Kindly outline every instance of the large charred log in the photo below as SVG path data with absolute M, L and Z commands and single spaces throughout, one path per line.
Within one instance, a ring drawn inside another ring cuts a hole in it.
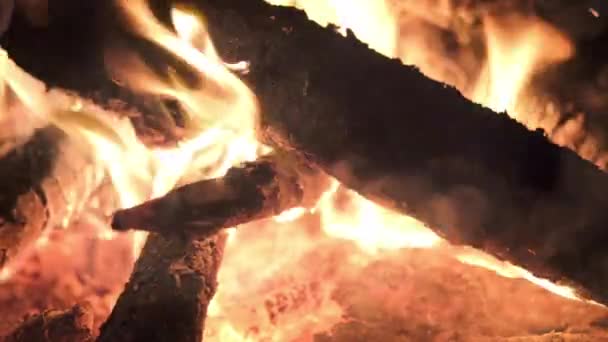
M 568 150 L 550 143 L 541 132 L 531 132 L 513 120 L 467 100 L 456 90 L 427 78 L 413 68 L 387 58 L 371 50 L 352 35 L 343 38 L 333 28 L 323 28 L 307 20 L 304 13 L 295 9 L 272 6 L 260 1 L 208 1 L 196 2 L 206 16 L 209 29 L 220 53 L 228 61 L 247 60 L 251 62 L 250 72 L 243 78 L 258 96 L 262 110 L 263 138 L 275 145 L 299 151 L 350 187 L 373 199 L 420 219 L 453 243 L 471 245 L 529 269 L 536 274 L 557 281 L 568 281 L 585 290 L 590 297 L 603 302 L 608 300 L 604 245 L 608 237 L 603 228 L 608 218 L 608 177 L 595 167 Z
M 76 306 L 71 309 L 63 311 L 55 310 L 50 310 L 29 318 L 20 326 L 8 336 L 0 338 L 4 342 L 31 342 L 35 341 L 40 342 L 93 342 L 92 330 L 93 318 L 86 308 Z
M 217 288 L 217 275 L 221 262 L 226 238 L 225 234 L 220 233 L 211 237 L 195 240 L 175 238 L 166 238 L 156 234 L 150 236 L 135 267 L 133 274 L 124 291 L 119 298 L 110 316 L 102 327 L 98 342 L 110 341 L 115 342 L 162 341 L 198 342 L 202 340 L 207 308 Z
M 47 126 L 36 131 L 28 142 L 11 150 L 0 159 L 0 192 L 0 262 L 0 269 L 14 259 L 47 229 L 60 225 L 67 224 L 79 206 L 83 204 L 101 181 L 101 177 L 96 165 L 84 152 L 57 127 Z
M 131 228 L 157 232 L 167 235 L 193 234 L 199 237 L 209 236 L 221 229 L 277 215 L 286 210 L 296 207 L 312 207 L 327 188 L 328 180 L 322 173 L 294 154 L 276 153 L 237 167 L 231 168 L 224 177 L 196 182 L 174 190 L 162 197 L 132 208 L 119 211 L 115 214 L 112 225 L 114 229 L 122 230 Z

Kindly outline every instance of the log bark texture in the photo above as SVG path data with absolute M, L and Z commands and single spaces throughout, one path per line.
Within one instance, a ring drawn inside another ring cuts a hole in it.
M 0 269 L 19 256 L 21 252 L 33 243 L 44 231 L 57 225 L 67 224 L 74 213 L 88 198 L 90 194 L 100 184 L 102 175 L 93 162 L 57 127 L 48 126 L 36 131 L 29 141 L 6 154 L 0 160 L 0 216 Z
M 50 310 L 27 319 L 24 323 L 8 336 L 0 339 L 3 342 L 93 342 L 91 330 L 93 320 L 92 316 L 84 307 L 76 306 L 71 309 L 63 311 L 55 310 Z
M 207 308 L 217 288 L 217 273 L 221 263 L 226 236 L 220 233 L 208 238 L 195 240 L 175 238 L 166 238 L 156 234 L 150 235 L 126 288 L 119 298 L 110 316 L 102 327 L 98 342 L 144 342 L 148 341 L 169 342 L 177 341 L 184 342 L 198 342 L 202 340 Z
M 135 207 L 115 212 L 112 227 L 117 230 L 138 229 L 161 233 L 165 235 L 195 235 L 200 238 L 214 234 L 221 229 L 277 215 L 286 210 L 296 207 L 313 207 L 328 186 L 328 178 L 319 171 L 294 154 L 276 153 L 237 167 L 231 168 L 224 177 L 197 182 L 175 189 L 164 196 Z
M 243 78 L 258 97 L 262 111 L 263 139 L 275 145 L 299 151 L 350 187 L 371 198 L 419 219 L 453 243 L 471 245 L 527 268 L 539 276 L 573 284 L 589 297 L 602 302 L 608 301 L 608 255 L 603 247 L 608 240 L 605 225 L 608 220 L 608 176 L 572 152 L 549 142 L 542 132 L 531 132 L 513 120 L 467 100 L 457 90 L 426 78 L 414 68 L 387 58 L 371 50 L 352 35 L 343 38 L 332 28 L 323 28 L 307 20 L 304 13 L 295 9 L 272 6 L 261 1 L 208 0 L 196 2 L 205 16 L 219 53 L 228 61 L 247 60 L 251 62 L 250 72 Z

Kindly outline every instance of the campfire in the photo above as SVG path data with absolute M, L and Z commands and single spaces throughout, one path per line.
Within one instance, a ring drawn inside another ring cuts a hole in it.
M 607 34 L 603 8 L 591 5 L 525 0 L 464 1 L 204 0 L 118 0 L 106 2 L 67 0 L 10 0 L 0 4 L 1 143 L 0 148 L 0 336 L 9 341 L 597 341 L 608 338 L 608 280 L 605 224 L 608 220 L 608 158 L 600 112 L 608 108 L 603 51 Z

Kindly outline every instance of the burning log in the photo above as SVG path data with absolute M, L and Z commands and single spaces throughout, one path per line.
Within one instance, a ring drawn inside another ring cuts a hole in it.
M 221 263 L 226 238 L 226 234 L 217 234 L 211 237 L 193 240 L 177 238 L 167 238 L 155 234 L 150 236 L 136 265 L 130 280 L 108 319 L 102 327 L 98 342 L 111 341 L 170 341 L 197 342 L 202 340 L 207 308 L 217 288 L 217 273 Z
M 37 131 L 27 143 L 10 151 L 0 159 L 0 179 L 4 180 L 0 185 L 0 254 L 0 269 L 17 256 L 25 248 L 36 240 L 46 229 L 59 225 L 67 224 L 73 213 L 88 197 L 101 181 L 100 174 L 91 161 L 62 131 L 53 126 L 48 126 Z
M 5 342 L 29 342 L 33 341 L 48 342 L 84 342 L 93 341 L 91 330 L 92 323 L 92 317 L 83 307 L 77 306 L 65 311 L 50 310 L 27 319 L 24 323 L 8 336 L 1 340 Z
M 427 78 L 414 68 L 389 59 L 371 50 L 352 35 L 340 36 L 333 27 L 323 28 L 308 20 L 303 12 L 290 8 L 272 6 L 261 1 L 209 0 L 196 2 L 207 18 L 208 28 L 219 53 L 228 61 L 249 60 L 252 68 L 243 78 L 258 96 L 262 112 L 262 138 L 275 145 L 299 151 L 350 187 L 369 197 L 421 220 L 453 243 L 471 245 L 527 268 L 537 275 L 556 281 L 567 281 L 586 291 L 589 297 L 602 302 L 608 301 L 608 276 L 605 271 L 606 255 L 603 246 L 607 238 L 603 227 L 608 220 L 608 177 L 574 153 L 549 142 L 541 132 L 531 132 L 513 120 L 467 100 L 457 90 Z
M 150 201 L 136 207 L 119 211 L 115 214 L 112 225 L 114 229 L 123 230 L 133 228 L 168 234 L 193 234 L 199 236 L 208 236 L 214 234 L 219 230 L 255 220 L 275 216 L 288 209 L 301 206 L 312 207 L 327 187 L 327 179 L 316 168 L 312 167 L 304 160 L 288 153 L 276 153 L 238 167 L 231 168 L 224 177 L 202 181 L 187 185 L 172 191 L 161 198 Z

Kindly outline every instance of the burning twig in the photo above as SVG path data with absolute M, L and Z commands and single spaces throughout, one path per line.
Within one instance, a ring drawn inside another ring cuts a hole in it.
M 219 230 L 255 220 L 274 216 L 288 209 L 301 206 L 312 207 L 327 187 L 327 179 L 315 168 L 293 154 L 277 153 L 229 170 L 224 177 L 202 181 L 181 187 L 158 199 L 153 200 L 136 207 L 117 212 L 114 217 L 113 228 L 120 230 L 133 228 L 168 234 L 194 234 L 198 236 L 208 236 L 215 233 Z
M 202 340 L 207 308 L 216 290 L 217 284 L 217 273 L 221 263 L 226 234 L 217 234 L 211 237 L 195 240 L 175 238 L 165 238 L 159 235 L 151 235 L 148 240 L 136 265 L 130 280 L 108 319 L 102 327 L 98 342 L 115 341 L 131 342 L 140 341 L 169 341 L 198 342 Z
M 33 341 L 48 342 L 84 342 L 93 341 L 91 330 L 92 323 L 92 317 L 83 307 L 77 306 L 65 311 L 50 310 L 27 319 L 24 323 L 8 336 L 1 340 L 5 342 L 29 342 Z

